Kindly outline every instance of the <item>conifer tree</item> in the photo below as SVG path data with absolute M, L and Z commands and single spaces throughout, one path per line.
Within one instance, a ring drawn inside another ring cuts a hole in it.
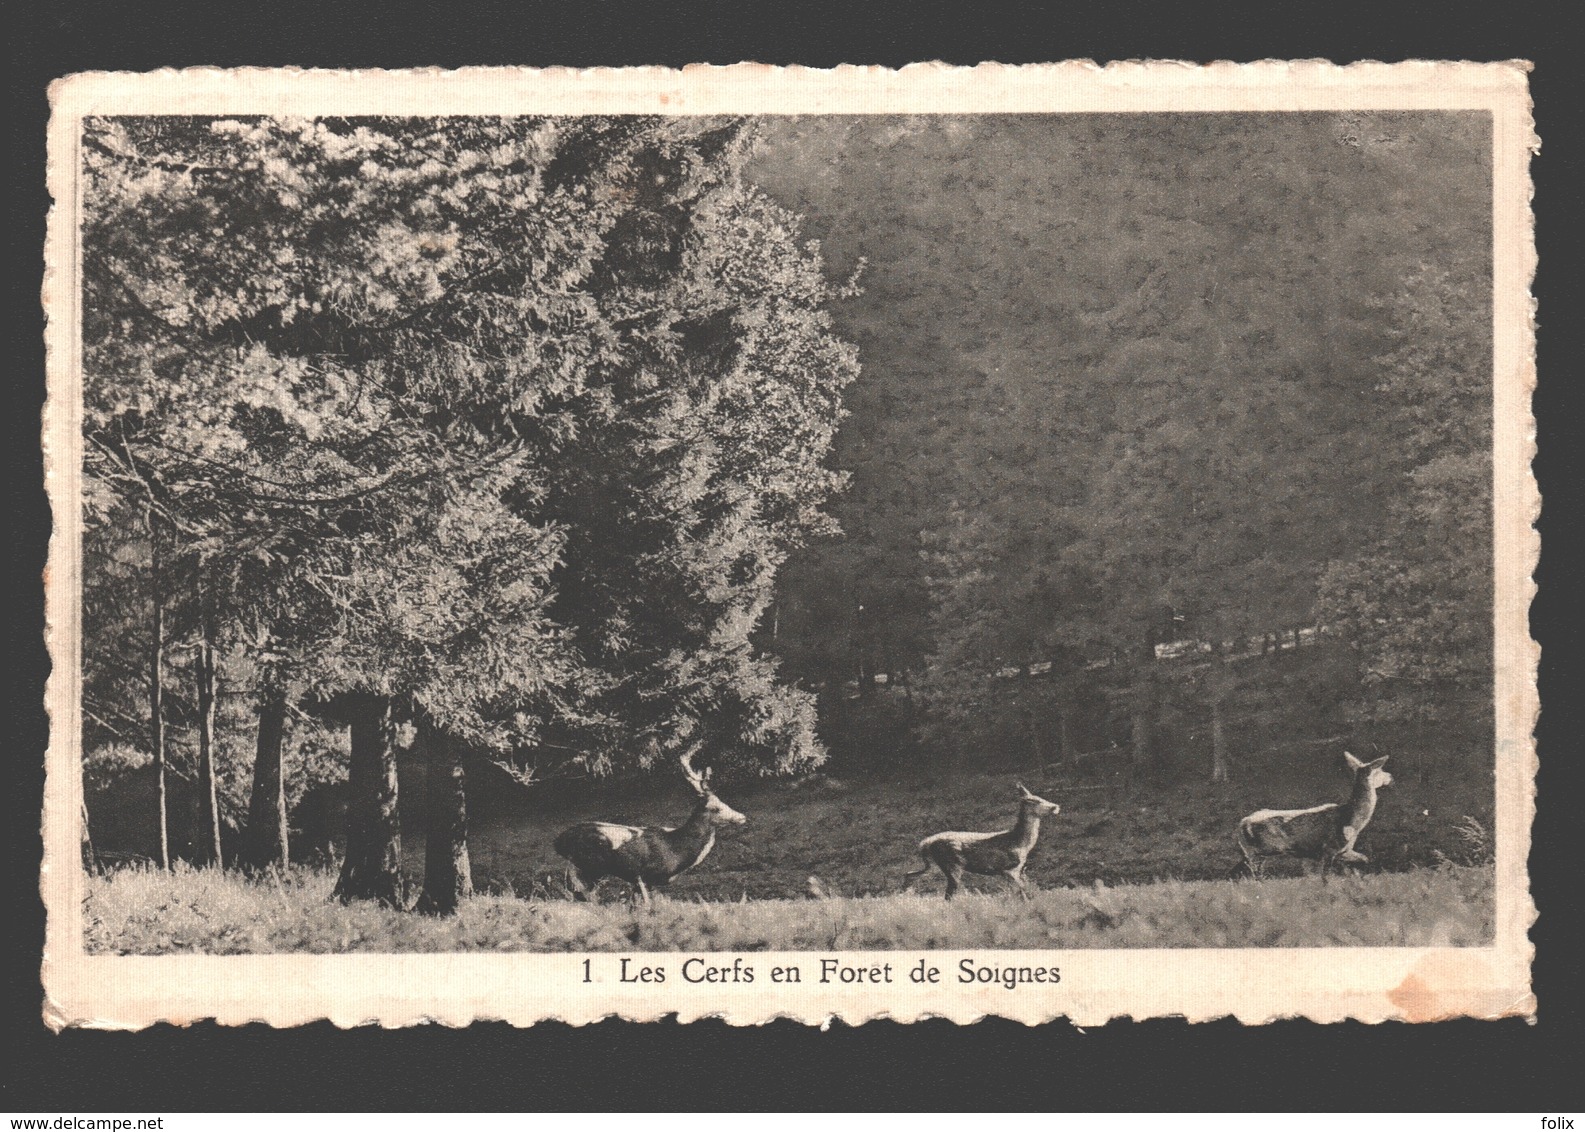
M 349 831 L 338 896 L 405 904 L 393 739 L 400 720 L 420 720 L 435 770 L 430 836 L 456 842 L 466 825 L 461 777 L 447 771 L 461 749 L 521 755 L 559 736 L 595 772 L 644 762 L 657 736 L 667 747 L 704 731 L 725 758 L 763 772 L 818 762 L 811 700 L 779 681 L 750 639 L 787 549 L 828 526 L 818 508 L 839 482 L 821 465 L 855 361 L 822 312 L 830 292 L 816 247 L 799 243 L 796 220 L 741 180 L 750 141 L 741 123 L 715 120 L 451 118 L 335 120 L 99 119 L 87 131 L 90 195 L 86 267 L 89 477 L 110 510 L 133 498 L 161 515 L 174 557 L 205 584 L 191 616 L 203 653 L 245 656 L 260 710 L 248 860 L 283 859 L 280 707 L 293 698 L 351 730 Z M 468 888 L 465 851 L 442 854 L 425 903 L 444 911 Z

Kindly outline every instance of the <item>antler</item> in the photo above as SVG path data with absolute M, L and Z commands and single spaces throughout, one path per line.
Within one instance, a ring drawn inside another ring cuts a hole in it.
M 702 772 L 695 769 L 691 761 L 703 743 L 694 743 L 679 758 L 684 775 L 692 788 L 701 795 L 708 791 L 708 768 Z

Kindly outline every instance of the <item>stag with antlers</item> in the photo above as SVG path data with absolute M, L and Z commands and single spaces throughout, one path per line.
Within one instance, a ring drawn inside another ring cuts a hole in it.
M 637 827 L 598 821 L 581 822 L 563 831 L 554 841 L 555 851 L 570 862 L 569 882 L 576 899 L 587 901 L 603 877 L 622 879 L 648 904 L 650 888 L 664 888 L 670 881 L 702 862 L 714 846 L 718 824 L 743 825 L 747 819 L 716 796 L 710 786 L 710 768 L 699 771 L 692 766 L 693 748 L 679 759 L 686 780 L 699 799 L 687 821 L 678 828 Z
M 1039 836 L 1042 817 L 1057 815 L 1060 806 L 1032 793 L 1020 783 L 1016 786 L 1020 793 L 1018 818 L 1010 829 L 997 832 L 943 832 L 926 838 L 919 843 L 919 852 L 924 861 L 922 868 L 904 875 L 905 888 L 915 878 L 929 872 L 933 865 L 946 876 L 946 898 L 951 899 L 961 885 L 964 873 L 1005 876 L 1014 883 L 1025 900 L 1030 899 L 1024 873 L 1025 864 Z

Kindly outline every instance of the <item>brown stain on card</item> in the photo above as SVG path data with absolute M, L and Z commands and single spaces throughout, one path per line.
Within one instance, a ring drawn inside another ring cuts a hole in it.
M 1441 1020 L 1453 1016 L 1441 1008 L 1437 994 L 1420 978 L 1411 972 L 1400 984 L 1387 993 L 1388 999 L 1403 1012 L 1404 1020 L 1412 1023 Z
M 1399 984 L 1386 992 L 1387 999 L 1401 1012 L 1400 1019 L 1411 1023 L 1432 1022 L 1465 1017 L 1488 1019 L 1535 1016 L 1536 1001 L 1528 986 L 1506 989 L 1497 985 L 1501 980 L 1488 959 L 1475 951 L 1466 954 L 1424 956 Z

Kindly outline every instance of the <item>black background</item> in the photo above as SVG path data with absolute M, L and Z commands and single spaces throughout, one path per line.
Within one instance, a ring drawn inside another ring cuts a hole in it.
M 4 443 L 8 615 L 0 648 L 16 667 L 4 685 L 10 891 L 7 1044 L 2 1107 L 12 1112 L 360 1110 L 1204 1109 L 1577 1111 L 1579 1107 L 1581 821 L 1579 506 L 1580 311 L 1579 50 L 1558 5 L 1411 3 L 1088 3 L 1081 6 L 895 3 L 822 7 L 744 0 L 721 4 L 464 2 L 444 5 L 172 2 L 133 4 L 32 0 L 8 16 L 12 203 L 5 233 L 12 285 Z M 37 895 L 44 717 L 41 575 L 49 526 L 37 436 L 43 389 L 42 320 L 38 303 L 46 199 L 43 168 L 47 81 L 75 71 L 214 65 L 373 66 L 723 64 L 745 60 L 812 65 L 1151 58 L 1198 60 L 1322 57 L 1338 62 L 1415 58 L 1530 59 L 1542 153 L 1536 162 L 1541 384 L 1536 394 L 1544 549 L 1531 624 L 1542 647 L 1539 799 L 1531 875 L 1541 918 L 1533 930 L 1539 1022 L 1348 1025 L 1120 1022 L 1082 1032 L 1063 1022 L 1032 1028 L 1007 1022 L 835 1025 L 825 1032 L 785 1022 L 740 1031 L 718 1023 L 410 1029 L 158 1027 L 139 1034 L 75 1031 L 53 1036 L 39 1022 L 43 910 Z

